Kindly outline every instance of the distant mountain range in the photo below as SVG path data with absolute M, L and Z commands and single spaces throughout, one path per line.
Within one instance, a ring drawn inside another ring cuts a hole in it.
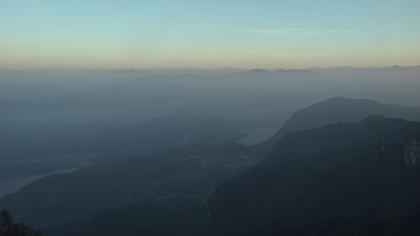
M 109 69 L 72 70 L 67 70 L 59 68 L 51 68 L 32 70 L 0 70 L 0 73 L 8 74 L 23 73 L 37 73 L 47 72 L 72 73 L 76 72 L 81 73 L 103 73 L 130 74 L 157 75 L 156 74 L 172 75 L 187 74 L 215 74 L 228 73 L 265 72 L 301 72 L 313 70 L 313 71 L 318 70 L 318 71 L 323 70 L 401 70 L 420 69 L 420 65 L 414 66 L 408 66 L 392 65 L 394 66 L 374 67 L 354 67 L 350 66 L 332 67 L 322 67 L 300 68 L 284 68 L 272 69 L 258 68 L 244 69 L 232 67 L 233 68 L 207 69 L 187 69 L 189 68 L 181 69 L 135 69 L 131 68 Z

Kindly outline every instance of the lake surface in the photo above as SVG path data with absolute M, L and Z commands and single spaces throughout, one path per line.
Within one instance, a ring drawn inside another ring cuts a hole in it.
M 0 179 L 0 198 L 4 197 L 6 195 L 14 192 L 17 191 L 28 184 L 29 184 L 41 178 L 52 175 L 56 174 L 69 173 L 81 169 L 79 168 L 65 168 L 67 169 L 62 169 L 45 173 L 33 175 L 16 175 L 2 176 Z

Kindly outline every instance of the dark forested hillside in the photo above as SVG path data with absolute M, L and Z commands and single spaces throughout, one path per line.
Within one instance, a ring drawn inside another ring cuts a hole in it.
M 420 123 L 394 119 L 388 119 L 381 116 L 372 116 L 360 123 L 349 124 L 339 123 L 311 130 L 292 133 L 284 137 L 276 146 L 273 152 L 254 169 L 235 179 L 227 181 L 217 188 L 210 202 L 213 235 L 419 235 L 420 190 Z
M 208 235 L 209 231 L 208 226 L 208 213 L 207 206 L 203 200 L 184 196 L 173 197 L 156 200 L 141 201 L 133 204 L 117 207 L 100 212 L 88 220 L 63 224 L 58 224 L 55 226 L 44 229 L 46 235 L 75 236 L 91 236 L 95 235 L 102 236 L 126 236 L 137 235 L 160 236 L 179 236 L 198 235 L 203 236 Z
M 125 205 L 143 201 L 153 201 L 163 199 L 168 199 L 188 198 L 192 201 L 199 202 L 205 200 L 212 191 L 214 187 L 225 179 L 252 166 L 254 162 L 247 147 L 239 144 L 222 144 L 220 145 L 193 145 L 188 147 L 171 150 L 152 156 L 116 162 L 91 167 L 74 173 L 57 175 L 44 178 L 29 185 L 17 192 L 9 195 L 0 200 L 0 207 L 12 210 L 25 219 L 38 225 L 53 225 L 57 222 L 64 222 L 85 219 L 101 211 L 112 207 Z
M 16 223 L 12 213 L 8 211 L 2 210 L 0 210 L 0 236 L 41 236 L 41 232 L 37 230 L 35 230 L 30 226 L 23 223 L 17 222 Z

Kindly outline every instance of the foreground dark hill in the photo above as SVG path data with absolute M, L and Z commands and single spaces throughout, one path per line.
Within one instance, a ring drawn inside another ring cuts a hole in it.
M 258 149 L 266 153 L 272 150 L 272 149 L 283 136 L 291 132 L 315 128 L 321 127 L 328 124 L 339 122 L 357 122 L 365 118 L 371 114 L 377 114 L 392 118 L 399 118 L 414 121 L 420 121 L 420 107 L 412 107 L 400 106 L 392 104 L 383 104 L 375 101 L 364 99 L 352 99 L 340 97 L 334 97 L 310 106 L 294 113 L 285 123 L 281 128 L 273 137 L 259 145 Z
M 208 212 L 205 200 L 198 201 L 195 199 L 179 196 L 168 199 L 158 199 L 142 201 L 105 210 L 86 220 L 57 225 L 42 229 L 46 236 L 129 236 L 136 235 L 159 236 L 189 236 L 198 235 L 202 236 L 209 235 L 208 222 Z
M 108 208 L 149 200 L 186 198 L 190 201 L 200 201 L 207 198 L 215 186 L 225 179 L 254 164 L 247 147 L 239 144 L 221 144 L 219 145 L 194 145 L 172 150 L 146 157 L 110 163 L 91 167 L 77 172 L 46 177 L 28 185 L 19 191 L 9 195 L 0 200 L 0 209 L 9 209 L 27 221 L 39 225 L 53 225 L 57 222 L 69 222 L 86 218 Z
M 388 119 L 381 116 L 371 116 L 360 123 L 338 123 L 311 130 L 292 133 L 285 136 L 266 159 L 251 171 L 233 180 L 227 181 L 217 188 L 210 202 L 210 213 L 212 220 L 213 235 L 395 235 L 420 235 L 420 123 L 394 119 Z

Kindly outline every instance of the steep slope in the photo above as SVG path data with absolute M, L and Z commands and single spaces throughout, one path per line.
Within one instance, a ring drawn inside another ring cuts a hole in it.
M 387 119 L 381 116 L 372 116 L 362 122 L 346 124 L 342 123 L 334 124 L 312 130 L 296 132 L 285 136 L 276 146 L 274 150 L 265 160 L 252 170 L 235 179 L 227 181 L 218 187 L 209 205 L 214 235 L 418 235 L 420 231 L 419 223 L 420 199 L 420 123 L 394 119 Z
M 337 122 L 357 122 L 365 118 L 371 114 L 377 114 L 392 118 L 398 118 L 415 121 L 420 121 L 420 107 L 407 107 L 390 104 L 383 104 L 375 101 L 364 99 L 351 99 L 339 97 L 334 97 L 318 103 L 314 104 L 295 113 L 290 118 L 273 137 L 259 145 L 258 149 L 266 153 L 272 150 L 272 149 L 283 136 L 291 132 L 309 129 L 316 128 L 329 124 Z

